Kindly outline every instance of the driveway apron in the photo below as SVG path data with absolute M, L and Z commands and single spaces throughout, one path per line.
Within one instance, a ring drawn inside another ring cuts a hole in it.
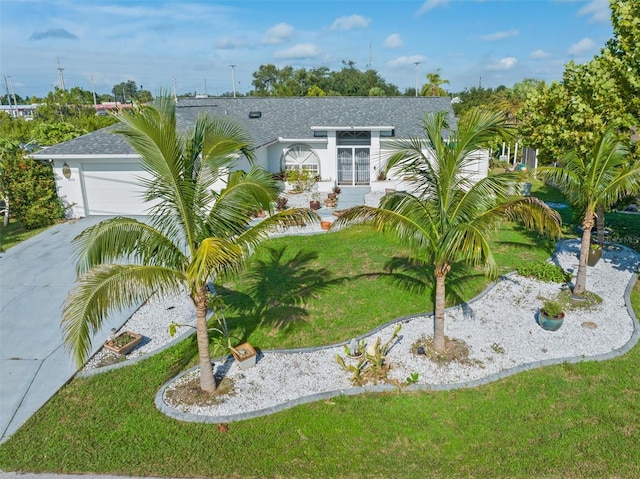
M 28 240 L 15 246 L 0 254 L 0 442 L 3 442 L 21 426 L 65 384 L 73 377 L 77 370 L 74 361 L 63 345 L 61 322 L 62 305 L 76 279 L 75 262 L 71 245 L 72 239 L 88 227 L 107 218 L 103 217 L 90 217 L 59 224 Z M 111 327 L 119 328 L 136 309 L 132 308 L 122 312 L 112 314 L 101 330 L 92 337 L 93 353 L 97 350 L 110 334 Z

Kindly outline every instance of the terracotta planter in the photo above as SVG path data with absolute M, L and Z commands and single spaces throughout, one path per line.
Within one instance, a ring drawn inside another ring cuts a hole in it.
M 241 369 L 247 369 L 255 366 L 257 357 L 257 352 L 250 343 L 246 342 L 236 347 L 231 350 L 233 356 L 236 361 Z
M 602 249 L 594 249 L 590 248 L 588 256 L 587 261 L 588 266 L 595 266 L 602 256 Z
M 119 355 L 125 355 L 138 345 L 142 339 L 142 335 L 128 331 L 124 331 L 114 338 L 107 340 L 104 344 L 105 348 Z
M 329 230 L 331 226 L 331 222 L 327 221 L 321 221 L 321 229 L 324 230 Z
M 310 203 L 310 209 L 315 210 L 321 209 L 320 208 L 321 206 L 320 201 L 315 200 L 311 200 Z

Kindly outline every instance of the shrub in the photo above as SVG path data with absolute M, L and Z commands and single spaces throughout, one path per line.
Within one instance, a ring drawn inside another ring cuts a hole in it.
M 34 229 L 52 224 L 64 216 L 64 206 L 57 193 L 53 170 L 49 164 L 44 164 L 22 156 L 19 152 L 17 155 L 7 155 L 3 158 L 4 168 L 2 179 L 2 190 L 8 196 L 11 215 L 27 229 Z
M 517 271 L 519 275 L 536 278 L 541 281 L 548 282 L 563 283 L 569 281 L 571 278 L 570 274 L 564 271 L 560 266 L 544 261 L 537 261 L 535 262 L 529 262 L 519 267 Z

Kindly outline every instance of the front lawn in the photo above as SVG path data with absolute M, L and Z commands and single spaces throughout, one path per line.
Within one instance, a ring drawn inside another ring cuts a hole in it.
M 272 415 L 230 424 L 226 432 L 212 425 L 179 422 L 162 415 L 152 403 L 158 388 L 193 361 L 196 350 L 194 337 L 137 365 L 85 379 L 76 379 L 63 388 L 0 448 L 0 469 L 7 471 L 113 474 L 149 476 L 291 478 L 315 477 L 340 478 L 379 477 L 640 477 L 640 434 L 640 347 L 612 361 L 556 366 L 525 372 L 479 388 L 444 392 L 370 394 L 354 397 L 340 397 L 297 407 Z M 276 239 L 259 250 L 247 273 L 220 287 L 229 304 L 246 307 L 228 316 L 235 327 L 242 325 L 253 343 L 264 348 L 317 345 L 347 339 L 396 316 L 432 309 L 430 289 L 414 292 L 404 290 L 383 266 L 393 255 L 406 253 L 387 237 L 364 231 L 350 230 L 334 234 Z M 501 270 L 513 270 L 520 263 L 550 256 L 552 243 L 512 227 L 501 230 L 494 241 Z M 460 294 L 467 300 L 487 284 L 472 271 L 458 279 Z M 640 305 L 640 289 L 634 288 L 634 305 Z M 297 313 L 297 319 L 289 322 L 285 313 Z
M 9 224 L 6 226 L 2 223 L 3 219 L 0 215 L 0 252 L 4 251 L 13 246 L 35 235 L 51 227 L 48 226 L 31 230 L 27 230 L 19 223 L 14 220 L 10 220 Z

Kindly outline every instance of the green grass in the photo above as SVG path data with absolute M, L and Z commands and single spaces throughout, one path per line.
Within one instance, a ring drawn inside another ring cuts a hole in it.
M 31 230 L 27 230 L 19 223 L 15 222 L 15 220 L 10 220 L 9 224 L 5 227 L 2 223 L 0 223 L 0 251 L 6 250 L 51 227 L 49 226 Z M 0 217 L 0 221 L 2 221 L 2 217 Z
M 444 392 L 370 394 L 354 397 L 341 397 L 298 407 L 269 416 L 230 424 L 228 432 L 220 432 L 215 425 L 184 423 L 166 417 L 154 408 L 153 397 L 159 388 L 194 359 L 194 338 L 137 365 L 85 379 L 76 379 L 63 388 L 0 448 L 0 469 L 37 472 L 94 473 L 188 477 L 333 477 L 348 478 L 371 477 L 564 477 L 640 477 L 640 433 L 640 347 L 612 361 L 554 366 L 527 372 L 478 388 Z M 326 281 L 345 277 L 356 286 L 362 273 L 383 273 L 389 252 L 402 253 L 387 239 L 364 233 L 345 232 L 320 236 L 283 239 L 270 243 L 295 258 L 295 251 L 317 251 L 318 257 L 298 264 L 279 260 L 260 270 L 259 279 L 293 266 L 296 279 L 307 269 L 327 268 Z M 336 325 L 325 316 L 332 311 L 310 301 L 306 315 L 287 334 L 273 333 L 274 323 L 256 324 L 251 333 L 263 347 L 302 342 L 321 343 L 370 326 L 367 307 Z M 495 242 L 502 265 L 549 254 L 547 243 L 511 227 L 501 231 Z M 395 302 L 403 299 L 404 290 L 389 292 L 388 278 L 376 274 L 362 277 L 365 292 Z M 340 305 L 342 283 L 315 290 L 318 302 L 358 310 L 358 306 Z M 248 293 L 251 283 L 245 276 L 227 284 L 239 287 L 235 294 Z M 397 307 L 381 300 L 372 313 L 383 316 Z M 424 292 L 414 297 L 418 310 L 424 310 L 430 295 Z M 482 288 L 483 281 L 469 282 L 466 293 Z M 640 308 L 640 289 L 636 286 L 631 301 Z M 258 258 L 270 259 L 266 248 L 258 252 Z
M 416 272 L 406 258 L 410 251 L 402 249 L 392 237 L 364 228 L 352 228 L 339 232 L 322 235 L 278 238 L 259 248 L 247 267 L 249 272 L 217 288 L 233 310 L 227 316 L 233 335 L 266 348 L 286 348 L 321 345 L 337 342 L 361 335 L 394 318 L 433 310 L 432 272 L 423 268 Z M 492 244 L 501 273 L 515 270 L 521 263 L 549 258 L 555 243 L 509 224 L 498 232 Z M 455 265 L 448 279 L 448 303 L 453 304 L 475 296 L 487 286 L 490 281 L 479 271 Z

